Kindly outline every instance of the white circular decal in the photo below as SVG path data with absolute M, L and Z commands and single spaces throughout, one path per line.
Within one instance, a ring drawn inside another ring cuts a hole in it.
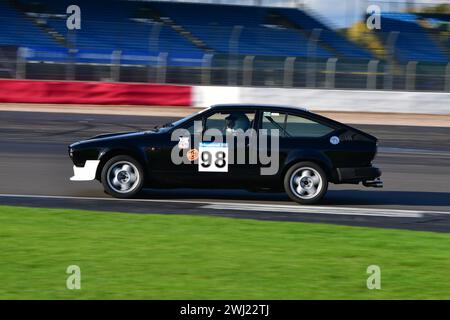
M 330 139 L 330 143 L 334 145 L 336 145 L 340 143 L 340 139 L 336 136 L 332 136 Z

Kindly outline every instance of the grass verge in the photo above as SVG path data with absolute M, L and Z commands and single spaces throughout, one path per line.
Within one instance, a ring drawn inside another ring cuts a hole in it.
M 450 299 L 450 234 L 340 226 L 320 224 L 258 221 L 196 216 L 123 214 L 59 209 L 28 208 L 0 206 L 0 299 L 383 299 Z M 369 265 L 378 265 L 381 269 L 381 290 L 368 290 L 366 286 L 367 275 L 366 270 Z M 66 285 L 68 265 L 78 265 L 81 269 L 81 290 L 67 290 Z

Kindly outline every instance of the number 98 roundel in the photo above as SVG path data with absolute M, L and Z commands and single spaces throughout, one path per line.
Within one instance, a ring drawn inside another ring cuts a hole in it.
M 199 155 L 198 170 L 201 172 L 228 172 L 228 145 L 225 143 L 201 143 L 199 147 Z

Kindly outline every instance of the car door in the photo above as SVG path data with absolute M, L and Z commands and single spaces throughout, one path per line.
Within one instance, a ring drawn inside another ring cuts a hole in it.
M 251 184 L 253 179 L 257 173 L 257 158 L 254 162 L 250 161 L 249 151 L 253 144 L 255 148 L 257 139 L 256 131 L 254 129 L 256 114 L 255 110 L 238 108 L 238 110 L 234 109 L 227 109 L 217 110 L 211 114 L 205 115 L 204 122 L 204 129 L 201 142 L 198 149 L 199 153 L 197 168 L 197 181 L 206 187 L 213 185 L 214 188 L 243 187 Z

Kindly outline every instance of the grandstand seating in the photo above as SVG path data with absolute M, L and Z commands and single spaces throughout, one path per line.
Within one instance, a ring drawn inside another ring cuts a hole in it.
M 13 45 L 34 46 L 36 45 L 49 47 L 53 47 L 57 45 L 54 40 L 33 24 L 26 16 L 9 6 L 4 1 L 0 1 L 0 44 Z
M 449 58 L 444 51 L 427 33 L 428 32 L 417 23 L 418 16 L 411 13 L 383 13 L 381 16 L 382 33 L 379 34 L 383 37 L 386 38 L 391 31 L 395 31 L 399 33 L 395 45 L 395 55 L 398 60 L 403 62 L 412 61 L 445 62 L 449 62 Z
M 71 35 L 66 26 L 66 20 L 57 16 L 57 14 L 65 13 L 66 9 L 70 2 L 64 1 L 41 1 L 45 6 L 46 13 L 52 14 L 47 19 L 47 25 L 65 37 L 67 41 L 67 46 L 78 48 L 74 58 L 80 62 L 111 63 L 113 51 L 120 50 L 122 54 L 122 63 L 135 64 L 156 64 L 159 52 L 169 52 L 168 61 L 171 65 L 177 65 L 182 61 L 188 61 L 192 65 L 200 65 L 204 52 L 195 47 L 168 26 L 162 26 L 159 36 L 158 46 L 153 46 L 151 40 L 151 34 L 154 24 L 146 23 L 131 19 L 135 3 L 101 0 L 92 1 L 82 0 L 77 2 L 82 9 L 82 29 Z M 21 1 L 23 5 L 34 1 Z M 101 13 L 101 18 L 97 17 Z
M 354 58 L 369 59 L 372 55 L 367 51 L 360 48 L 329 28 L 319 21 L 313 18 L 309 15 L 299 10 L 285 9 L 277 9 L 277 12 L 286 17 L 299 27 L 305 30 L 321 29 L 319 41 L 321 41 L 325 44 L 330 47 L 338 54 L 343 57 Z
M 74 1 L 64 0 L 13 0 L 0 3 L 0 26 L 3 30 L 0 34 L 0 44 L 8 44 L 29 47 L 27 58 L 39 60 L 62 61 L 72 58 L 79 62 L 111 63 L 114 51 L 121 51 L 121 63 L 134 64 L 155 64 L 159 61 L 160 53 L 167 53 L 167 62 L 171 65 L 201 66 L 204 54 L 209 52 L 222 54 L 235 53 L 245 55 L 307 57 L 311 55 L 320 58 L 334 57 L 366 60 L 372 58 L 372 53 L 358 46 L 303 11 L 291 8 L 277 8 L 173 2 L 148 2 L 117 0 L 79 0 L 75 2 L 82 8 L 82 29 L 72 33 L 67 30 L 65 16 L 66 8 Z M 396 56 L 398 61 L 405 62 L 411 60 L 447 62 L 448 56 L 417 22 L 417 16 L 413 14 L 382 14 L 382 31 L 379 35 L 386 40 L 386 35 L 391 31 L 400 31 L 396 44 Z M 41 14 L 41 20 L 45 21 L 45 26 L 39 27 L 26 13 L 30 11 Z M 313 29 L 322 29 L 316 46 L 311 46 L 309 39 Z M 35 3 L 40 3 L 42 10 L 34 11 Z M 50 31 L 56 31 L 59 37 L 52 36 Z M 159 29 L 156 43 L 153 35 Z M 230 40 L 235 34 L 237 41 Z
M 161 14 L 172 18 L 175 22 L 184 26 L 216 51 L 226 53 L 231 51 L 230 42 L 234 26 L 242 26 L 239 38 L 238 53 L 243 54 L 297 56 L 308 56 L 308 39 L 301 33 L 292 29 L 271 25 L 266 19 L 270 10 L 263 7 L 234 6 L 228 5 L 194 4 L 162 2 L 154 2 L 150 5 Z M 319 47 L 315 55 L 321 57 L 331 57 L 330 53 Z
M 171 55 L 185 55 L 183 61 L 200 61 L 201 56 L 207 51 L 219 53 L 232 53 L 275 56 L 294 56 L 305 57 L 311 54 L 318 57 L 326 58 L 346 53 L 329 50 L 319 44 L 309 53 L 307 33 L 299 30 L 267 22 L 270 9 L 262 7 L 230 6 L 220 5 L 155 2 L 147 3 L 131 1 L 111 1 L 101 0 L 95 1 L 81 0 L 76 3 L 82 7 L 83 27 L 76 32 L 76 37 L 71 36 L 66 29 L 65 20 L 56 14 L 64 14 L 69 2 L 63 1 L 40 0 L 46 13 L 54 14 L 47 17 L 47 25 L 67 39 L 67 44 L 71 44 L 80 50 L 76 57 L 80 61 L 82 52 L 88 50 L 95 51 L 90 56 L 100 58 L 96 62 L 109 62 L 105 52 L 120 49 L 123 54 L 131 58 L 129 62 L 134 63 L 132 57 L 157 56 L 159 52 L 167 52 Z M 150 35 L 154 24 L 134 18 L 141 7 L 152 12 L 164 22 L 166 17 L 204 44 L 204 48 L 199 47 L 179 32 L 175 31 L 172 26 L 162 23 L 157 46 L 152 45 Z M 229 42 L 235 25 L 242 25 L 236 48 Z M 23 5 L 29 5 L 36 0 L 17 0 Z M 54 46 L 63 46 L 63 44 L 53 43 Z M 299 10 L 289 9 L 297 14 Z M 140 63 L 146 59 L 136 59 Z

